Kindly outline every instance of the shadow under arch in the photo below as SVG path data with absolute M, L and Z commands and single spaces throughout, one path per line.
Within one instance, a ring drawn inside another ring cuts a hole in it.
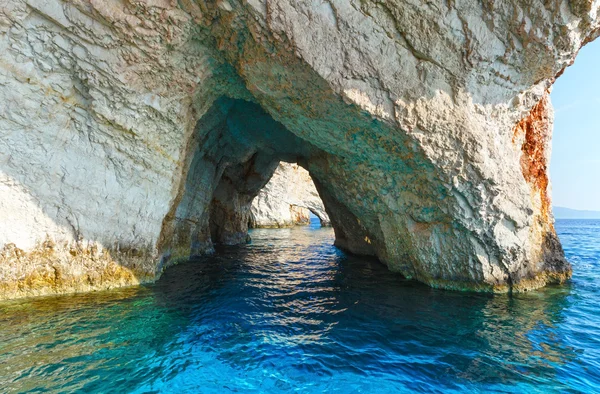
M 309 163 L 326 157 L 327 153 L 293 134 L 283 125 L 275 120 L 258 104 L 248 101 L 224 96 L 216 100 L 196 126 L 187 155 L 187 167 L 184 185 L 164 221 L 160 238 L 159 249 L 163 254 L 158 272 L 167 267 L 171 262 L 213 253 L 215 244 L 230 245 L 244 244 L 249 241 L 248 226 L 252 201 L 271 178 L 280 162 L 295 162 L 306 169 L 310 169 Z M 356 253 L 373 254 L 372 250 L 366 248 L 360 249 L 350 245 L 365 243 L 366 236 L 364 228 L 355 225 L 351 227 L 346 223 L 357 222 L 356 218 L 331 196 L 323 196 L 324 189 L 317 186 L 327 212 L 332 218 L 331 223 L 337 234 L 344 234 L 343 238 L 354 237 L 357 242 L 339 245 Z M 318 185 L 321 181 L 314 179 L 314 175 L 310 174 Z

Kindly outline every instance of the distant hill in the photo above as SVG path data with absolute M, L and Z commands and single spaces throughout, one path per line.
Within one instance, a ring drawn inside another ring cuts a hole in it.
M 562 207 L 555 206 L 553 208 L 553 212 L 556 219 L 600 219 L 600 211 L 596 211 L 578 210 Z

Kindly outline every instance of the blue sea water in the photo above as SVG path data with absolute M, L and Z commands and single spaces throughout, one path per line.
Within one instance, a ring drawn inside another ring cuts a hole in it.
M 253 230 L 251 245 L 222 249 L 218 255 L 171 267 L 156 285 L 87 294 L 5 302 L 0 303 L 0 392 L 131 392 L 272 393 L 283 392 L 316 393 L 469 392 L 600 392 L 600 221 L 559 220 L 556 227 L 575 272 L 571 283 L 513 296 L 459 293 L 432 289 L 393 274 L 375 260 L 348 256 L 333 247 L 333 231 L 314 227 L 273 230 Z

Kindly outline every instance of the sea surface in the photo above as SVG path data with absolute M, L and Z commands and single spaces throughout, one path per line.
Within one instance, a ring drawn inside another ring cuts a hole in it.
M 87 294 L 41 298 L 0 303 L 0 393 L 95 392 L 167 393 L 172 392 L 227 393 L 294 393 L 493 392 L 600 392 L 600 220 L 559 220 L 556 227 L 574 271 L 572 283 L 517 295 L 471 294 L 431 289 L 392 273 L 375 260 L 349 256 L 333 247 L 333 230 L 315 225 L 303 228 L 251 231 L 253 242 L 246 246 L 221 249 L 218 255 L 189 262 L 170 268 L 155 285 Z

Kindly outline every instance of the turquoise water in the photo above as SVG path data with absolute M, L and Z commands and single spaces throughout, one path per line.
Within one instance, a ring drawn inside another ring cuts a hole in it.
M 600 392 L 600 221 L 558 221 L 557 229 L 575 272 L 571 284 L 515 296 L 471 294 L 434 290 L 390 273 L 378 261 L 347 256 L 332 246 L 333 230 L 314 227 L 276 230 L 253 230 L 253 244 L 221 250 L 219 255 L 172 267 L 156 285 L 89 294 L 0 303 L 0 392 L 184 392 L 225 393 L 229 392 L 374 393 L 418 391 L 433 392 Z

